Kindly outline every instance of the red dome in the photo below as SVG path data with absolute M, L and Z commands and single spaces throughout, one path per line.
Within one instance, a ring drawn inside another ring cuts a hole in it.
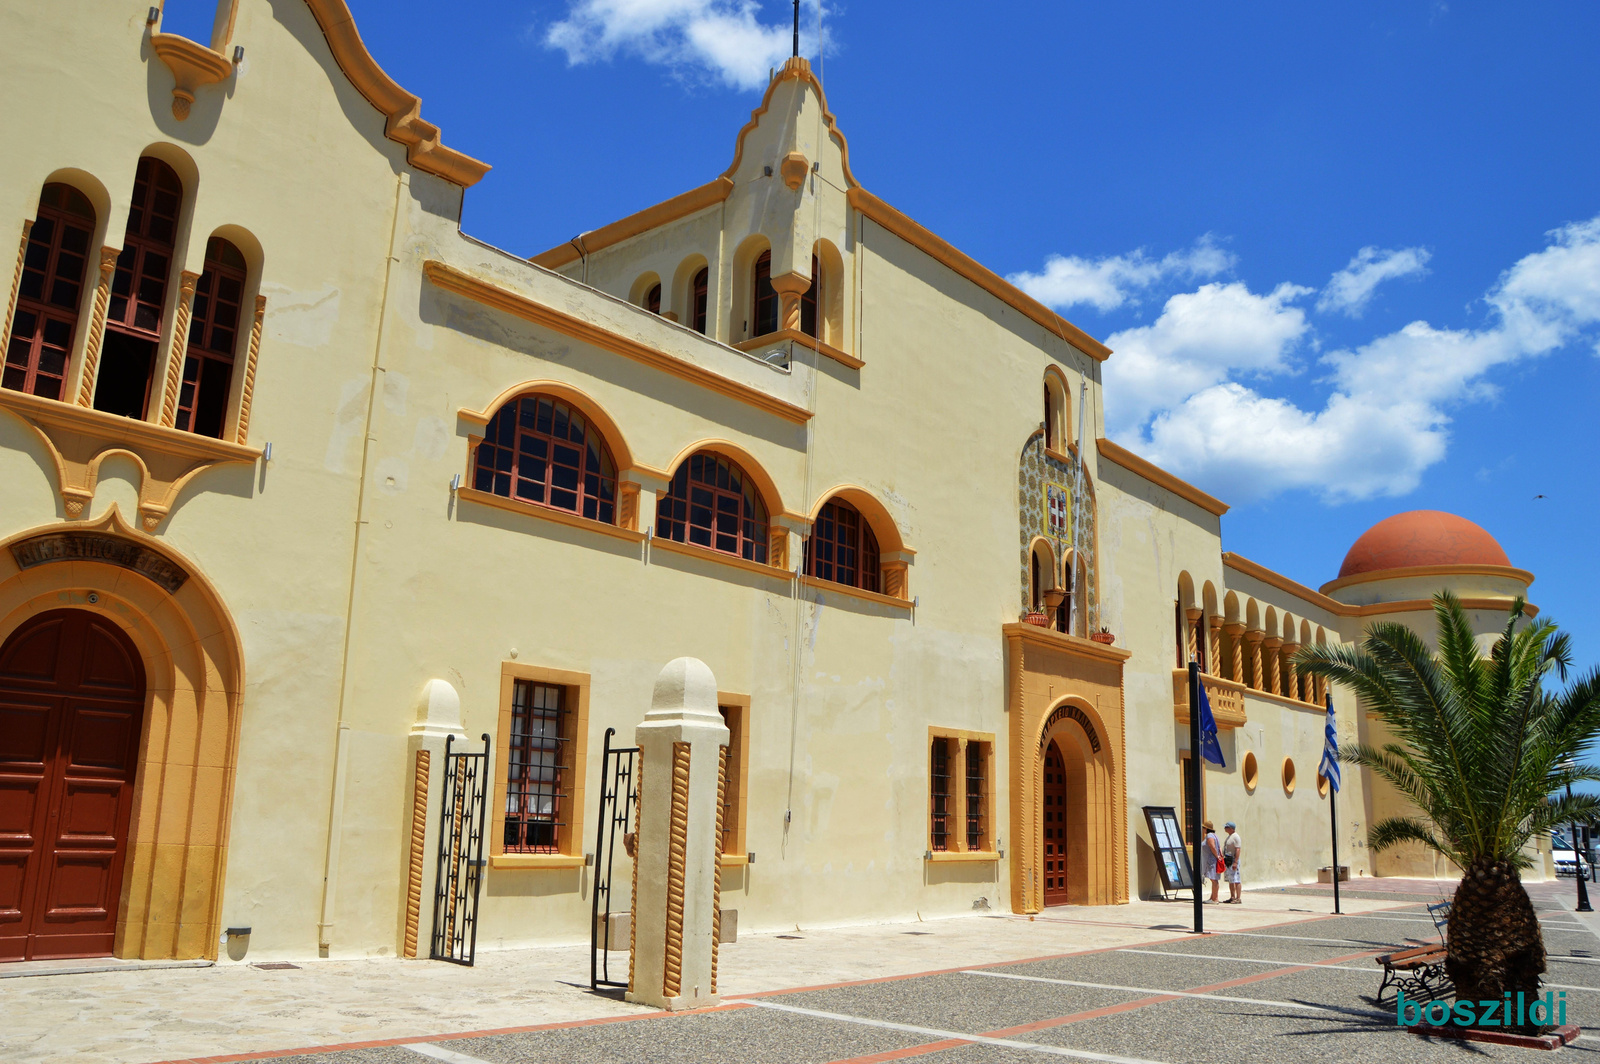
M 1503 549 L 1491 535 L 1474 523 L 1456 515 L 1439 511 L 1419 510 L 1394 515 L 1371 527 L 1351 547 L 1342 564 L 1338 577 L 1417 566 L 1472 565 L 1510 567 L 1510 562 Z

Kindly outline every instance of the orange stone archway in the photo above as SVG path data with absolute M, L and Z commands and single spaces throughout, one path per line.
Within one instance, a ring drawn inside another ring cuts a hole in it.
M 223 879 L 237 752 L 243 658 L 237 629 L 214 588 L 185 558 L 126 524 L 115 506 L 94 522 L 67 522 L 31 529 L 0 541 L 0 643 L 36 614 L 67 607 L 89 610 L 113 622 L 135 645 L 146 673 L 146 699 L 113 956 L 132 959 L 215 959 L 218 950 Z
M 1067 780 L 1067 847 L 1069 903 L 1093 905 L 1118 904 L 1128 901 L 1128 867 L 1125 841 L 1126 797 L 1122 670 L 1128 651 L 1020 622 L 1003 626 L 1007 642 L 1011 820 L 1011 891 L 1013 912 L 1035 913 L 1043 909 L 1043 758 L 1050 742 L 1056 742 L 1064 757 Z

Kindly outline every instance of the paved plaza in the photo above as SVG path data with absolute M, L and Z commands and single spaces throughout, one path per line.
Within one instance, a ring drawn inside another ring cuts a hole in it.
M 723 952 L 724 1004 L 714 1009 L 670 1016 L 587 990 L 587 948 L 483 952 L 472 969 L 429 962 L 325 961 L 269 971 L 248 964 L 0 979 L 0 1060 L 141 1063 L 154 1061 L 275 1059 L 300 1064 L 379 1064 L 651 1061 L 684 1062 L 730 1059 L 788 1064 L 916 1059 L 933 1064 L 995 1064 L 1044 1058 L 1201 1064 L 1300 1058 L 1382 1062 L 1517 1058 L 1535 1050 L 1427 1040 L 1395 1028 L 1393 1015 L 1370 1002 L 1379 980 L 1374 955 L 1436 937 L 1424 905 L 1447 894 L 1453 883 L 1381 881 L 1355 884 L 1345 892 L 1345 916 L 1332 916 L 1328 889 L 1309 886 L 1248 893 L 1245 906 L 1207 906 L 1208 935 L 1187 934 L 1189 905 L 1139 901 L 1124 907 L 1051 909 L 1037 918 L 985 915 L 927 922 L 746 936 Z M 1569 1021 L 1600 1028 L 1600 936 L 1570 908 L 1571 883 L 1533 886 L 1550 954 L 1549 986 L 1567 992 Z M 1587 1036 L 1561 1053 L 1587 1058 L 1600 1044 Z

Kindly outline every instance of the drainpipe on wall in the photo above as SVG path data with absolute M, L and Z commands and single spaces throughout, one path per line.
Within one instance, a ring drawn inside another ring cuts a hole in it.
M 402 198 L 409 186 L 409 175 L 403 171 L 398 175 L 391 225 L 391 234 L 385 266 L 363 431 L 361 464 L 359 471 L 345 627 L 341 658 L 335 769 L 328 820 L 328 831 L 323 882 L 324 886 L 318 930 L 319 954 L 325 957 L 329 954 L 336 911 L 338 869 L 349 754 L 350 728 L 345 718 L 349 694 L 349 661 L 362 534 L 365 523 L 364 507 L 372 438 L 372 421 L 379 378 L 383 371 L 381 356 Z

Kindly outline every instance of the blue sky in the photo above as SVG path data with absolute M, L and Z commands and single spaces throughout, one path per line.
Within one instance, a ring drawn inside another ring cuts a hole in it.
M 1345 550 L 1365 528 L 1394 512 L 1425 507 L 1457 512 L 1489 529 L 1516 564 L 1538 574 L 1530 598 L 1574 634 L 1580 666 L 1600 661 L 1593 526 L 1600 489 L 1593 410 L 1600 388 L 1600 150 L 1593 114 L 1600 97 L 1600 6 L 1589 3 L 1500 4 L 1406 0 L 1329 6 L 1057 3 L 977 6 L 936 1 L 830 6 L 824 17 L 822 76 L 861 183 L 1000 273 L 1009 276 L 1117 350 L 1107 367 L 1108 434 L 1234 505 L 1224 522 L 1224 546 L 1314 587 L 1334 577 Z M 711 179 L 729 163 L 733 139 L 789 45 L 789 3 L 727 0 L 560 0 L 440 6 L 415 0 L 349 0 L 364 40 L 454 146 L 496 167 L 467 197 L 462 227 L 474 236 L 527 255 Z M 806 4 L 805 50 L 817 63 L 817 7 Z

